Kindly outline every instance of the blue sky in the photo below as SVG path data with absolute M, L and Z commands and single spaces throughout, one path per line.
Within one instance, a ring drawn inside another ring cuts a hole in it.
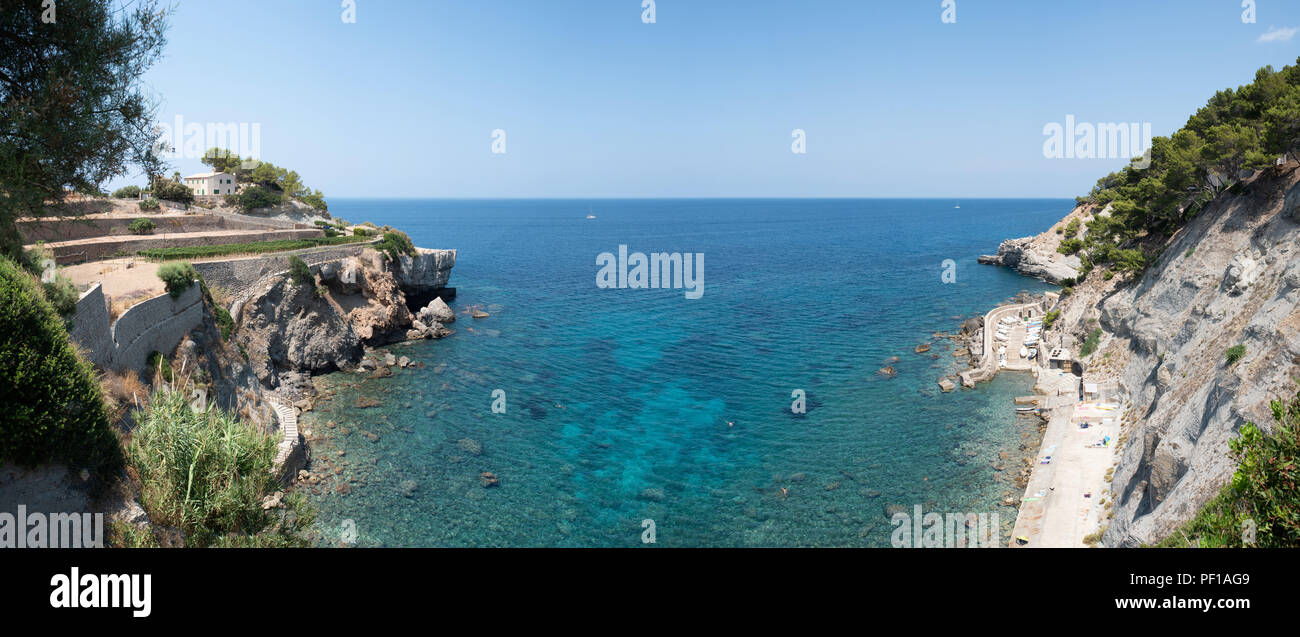
M 1216 90 L 1246 84 L 1260 66 L 1293 64 L 1300 52 L 1300 6 L 1295 0 L 1256 0 L 1256 23 L 1242 23 L 1242 0 L 956 0 L 956 23 L 944 23 L 942 0 L 812 0 L 808 1 L 656 0 L 655 24 L 643 24 L 641 0 L 356 0 L 356 23 L 343 22 L 341 0 L 180 0 L 172 22 L 165 58 L 145 79 L 160 101 L 160 121 L 259 123 L 261 158 L 298 171 L 306 183 L 334 197 L 1069 197 L 1086 192 L 1098 177 L 1125 164 L 1123 159 L 1045 159 L 1043 125 L 1073 116 L 1081 122 L 1150 122 L 1156 136 L 1173 132 Z M 793 129 L 807 131 L 807 154 L 791 153 Z M 172 164 L 186 175 L 202 168 L 198 160 L 183 157 Z M 491 153 L 494 129 L 506 131 L 506 153 Z

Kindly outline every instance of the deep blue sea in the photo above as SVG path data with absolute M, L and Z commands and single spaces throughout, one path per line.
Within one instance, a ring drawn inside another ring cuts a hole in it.
M 1073 200 L 330 200 L 334 217 L 402 228 L 422 247 L 457 249 L 454 336 L 386 348 L 426 364 L 380 380 L 343 372 L 316 379 L 335 396 L 303 417 L 313 436 L 313 472 L 330 477 L 309 495 L 320 511 L 316 527 L 321 545 L 337 545 L 354 528 L 359 546 L 642 546 L 646 520 L 653 520 L 655 543 L 662 546 L 889 546 L 891 505 L 937 512 L 998 512 L 1005 539 L 1016 509 L 998 505 L 1006 493 L 1021 494 L 999 467 L 1017 468 L 1038 423 L 1015 417 L 1011 398 L 1029 392 L 1030 376 L 1007 373 L 975 389 L 941 394 L 935 380 L 957 369 L 948 341 L 931 337 L 1023 290 L 1040 291 L 1051 286 L 975 260 L 1005 239 L 1039 233 L 1068 213 Z M 623 244 L 632 252 L 704 253 L 703 296 L 689 300 L 681 289 L 601 289 L 596 286 L 597 256 Z M 793 390 L 806 393 L 807 413 L 792 414 Z M 492 413 L 493 391 L 505 392 L 505 413 Z M 941 280 L 946 259 L 955 261 L 956 283 Z M 479 306 L 492 316 L 476 320 L 461 312 Z M 358 408 L 362 396 L 382 400 L 381 408 Z M 876 373 L 896 355 L 893 378 Z M 482 472 L 494 473 L 500 484 L 483 487 Z M 913 353 L 924 342 L 933 342 L 931 353 Z

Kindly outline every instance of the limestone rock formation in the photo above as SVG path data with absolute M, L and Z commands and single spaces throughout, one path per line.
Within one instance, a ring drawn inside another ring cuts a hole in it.
M 1078 257 L 1062 255 L 1053 251 L 1049 252 L 1044 248 L 1036 245 L 1036 236 L 1016 239 L 1007 239 L 1000 244 L 996 255 L 983 255 L 978 258 L 979 263 L 994 265 L 1002 265 L 1012 268 L 1025 275 L 1046 280 L 1051 283 L 1057 283 L 1077 277 L 1080 264 Z
M 322 285 L 298 285 L 286 275 L 254 293 L 238 308 L 236 339 L 248 354 L 249 363 L 260 382 L 271 389 L 280 387 L 287 375 L 297 372 L 319 373 L 348 368 L 360 364 L 365 347 L 379 346 L 409 338 L 437 338 L 451 333 L 438 323 L 418 323 L 407 306 L 407 294 L 427 293 L 445 287 L 455 255 L 455 251 L 419 249 L 420 255 L 392 261 L 380 252 L 369 251 L 359 256 L 312 267 Z M 430 312 L 441 312 L 435 305 Z
M 449 323 L 455 321 L 455 314 L 440 297 L 435 297 L 429 304 L 420 310 L 417 315 L 419 319 L 427 323 Z
M 411 294 L 422 294 L 446 287 L 456 258 L 456 250 L 437 250 L 417 248 L 417 256 L 400 255 L 394 269 L 394 276 L 403 290 Z
M 1192 517 L 1230 478 L 1235 468 L 1227 444 L 1249 420 L 1268 430 L 1272 425 L 1269 400 L 1294 395 L 1300 348 L 1300 193 L 1300 171 L 1264 171 L 1250 179 L 1243 194 L 1224 192 L 1185 226 L 1164 249 L 1161 258 L 1132 283 L 1092 276 L 1059 304 L 1061 331 L 1077 335 L 1086 334 L 1093 318 L 1109 335 L 1128 341 L 1120 347 L 1123 357 L 1114 374 L 1137 422 L 1125 427 L 1113 478 L 1114 515 L 1102 540 L 1106 546 L 1134 546 L 1159 542 Z M 1243 344 L 1247 355 L 1233 366 L 1224 361 L 1226 349 Z

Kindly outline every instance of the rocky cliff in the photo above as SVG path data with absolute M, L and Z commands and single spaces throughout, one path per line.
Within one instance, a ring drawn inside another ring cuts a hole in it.
M 1131 546 L 1158 542 L 1186 521 L 1229 480 L 1235 467 L 1228 453 L 1228 442 L 1248 420 L 1269 429 L 1272 423 L 1269 400 L 1294 394 L 1300 356 L 1300 191 L 1300 172 L 1293 163 L 1288 169 L 1269 169 L 1246 180 L 1237 192 L 1225 192 L 1169 240 L 1160 258 L 1138 280 L 1107 279 L 1099 267 L 1059 302 L 1060 320 L 1045 336 L 1045 342 L 1080 342 L 1091 331 L 1102 329 L 1100 347 L 1084 360 L 1086 382 L 1116 382 L 1126 398 L 1126 412 L 1113 479 L 1113 516 L 1102 539 L 1106 546 Z M 1227 361 L 1225 351 L 1238 344 L 1245 347 L 1245 356 L 1233 365 Z
M 264 289 L 256 290 L 238 310 L 236 340 L 247 351 L 254 373 L 266 387 L 287 389 L 291 393 L 310 393 L 304 375 L 351 368 L 360 362 L 365 347 L 381 345 L 410 338 L 435 338 L 451 333 L 436 322 L 418 322 L 408 305 L 408 295 L 426 294 L 445 287 L 455 260 L 455 251 L 418 249 L 418 254 L 394 261 L 375 251 L 314 267 L 315 284 L 297 284 L 286 274 L 275 277 Z
M 1073 211 L 1051 230 L 1036 236 L 1004 240 L 999 246 L 996 254 L 978 256 L 978 263 L 1010 267 L 1027 276 L 1038 278 L 1056 284 L 1077 277 L 1080 261 L 1079 257 L 1060 253 L 1058 248 L 1063 240 L 1077 237 L 1067 236 L 1066 229 L 1074 221 L 1074 227 L 1082 229 L 1084 223 L 1091 219 L 1093 212 L 1090 206 L 1081 206 Z M 1109 214 L 1104 211 L 1097 214 Z

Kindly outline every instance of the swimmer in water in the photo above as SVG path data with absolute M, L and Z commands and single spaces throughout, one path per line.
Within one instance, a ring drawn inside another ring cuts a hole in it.
M 726 421 L 729 427 L 734 427 L 734 421 Z

